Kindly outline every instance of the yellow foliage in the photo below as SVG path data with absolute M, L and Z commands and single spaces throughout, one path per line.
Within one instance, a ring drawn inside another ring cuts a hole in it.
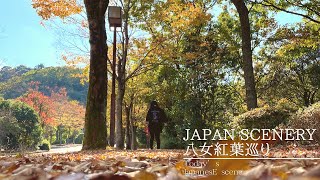
M 73 74 L 72 77 L 76 77 L 80 78 L 80 82 L 83 84 L 89 81 L 89 61 L 88 57 L 80 56 L 74 56 L 71 54 L 65 54 L 61 55 L 62 60 L 70 67 L 74 67 L 74 68 L 78 67 L 82 67 L 82 73 L 77 74 Z
M 37 12 L 39 16 L 40 16 L 45 20 L 47 20 L 51 18 L 56 16 L 62 18 L 63 18 L 67 17 L 71 15 L 80 13 L 82 11 L 82 7 L 78 4 L 76 0 L 32 0 L 32 5 L 34 9 L 36 9 Z
M 178 0 L 169 0 L 168 2 L 167 0 L 168 7 L 166 10 L 161 12 L 162 14 L 161 16 L 163 21 L 169 23 L 171 27 L 173 32 L 187 32 L 190 27 L 195 27 L 199 26 L 204 23 L 205 23 L 211 19 L 211 15 L 208 13 L 206 13 L 204 9 L 199 5 L 201 4 L 188 3 L 184 3 Z

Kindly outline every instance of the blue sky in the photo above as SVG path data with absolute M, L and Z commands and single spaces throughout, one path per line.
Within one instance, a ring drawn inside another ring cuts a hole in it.
M 5 61 L 5 65 L 15 66 L 23 64 L 28 66 L 33 67 L 41 63 L 47 66 L 58 65 L 59 55 L 53 45 L 55 41 L 55 37 L 53 36 L 53 32 L 47 29 L 40 25 L 41 19 L 42 18 L 38 17 L 35 11 L 31 5 L 31 0 L 5 0 L 0 7 L 0 59 Z
M 0 60 L 4 61 L 6 65 L 14 66 L 25 65 L 29 67 L 33 67 L 41 63 L 47 66 L 54 66 L 61 65 L 64 63 L 60 58 L 61 52 L 53 45 L 57 42 L 57 38 L 54 35 L 53 31 L 40 25 L 41 19 L 36 13 L 31 4 L 31 0 L 5 0 L 0 7 Z M 280 13 L 277 17 L 281 24 L 289 23 L 293 23 L 301 20 L 301 18 L 299 17 L 284 13 Z

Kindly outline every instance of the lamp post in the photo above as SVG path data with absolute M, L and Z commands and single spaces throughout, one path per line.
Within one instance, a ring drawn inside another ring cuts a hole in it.
M 117 27 L 121 27 L 122 25 L 122 11 L 121 7 L 113 6 L 109 6 L 108 9 L 108 18 L 110 29 L 113 27 L 114 34 L 113 45 L 113 54 L 112 67 L 111 65 L 112 71 L 112 87 L 111 98 L 110 117 L 110 146 L 114 146 L 115 132 L 115 87 L 116 73 L 115 75 L 116 67 L 116 31 Z

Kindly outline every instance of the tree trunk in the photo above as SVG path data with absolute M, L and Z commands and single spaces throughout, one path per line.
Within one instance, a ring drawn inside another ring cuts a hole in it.
M 53 135 L 51 131 L 49 136 L 50 138 L 50 144 L 54 143 L 52 142 L 53 138 Z
M 305 89 L 304 92 L 303 98 L 304 100 L 304 104 L 307 108 L 310 104 L 310 92 L 309 91 Z
M 107 0 L 84 0 L 84 2 L 86 9 L 89 26 L 90 40 L 90 62 L 89 85 L 85 117 L 85 129 L 83 145 L 83 150 L 94 149 L 105 149 L 107 144 L 107 140 L 106 133 L 107 129 L 106 124 L 106 110 L 107 88 L 107 54 L 106 41 L 105 18 L 105 13 L 107 9 L 109 1 Z
M 60 142 L 59 137 L 60 139 L 59 132 L 59 128 L 57 128 L 56 135 L 56 142 Z
M 122 43 L 122 59 L 119 60 L 117 69 L 118 75 L 117 79 L 118 85 L 118 89 L 116 111 L 116 139 L 116 148 L 118 149 L 122 149 L 124 148 L 124 144 L 122 118 L 122 110 L 123 98 L 125 93 L 126 73 L 126 66 L 128 50 L 129 39 L 128 28 L 128 13 L 129 7 L 127 7 L 124 11 L 124 17 L 126 17 L 124 20 L 124 24 L 123 28 L 124 28 L 123 34 L 124 40 Z
M 135 119 L 133 117 L 133 111 L 134 107 L 133 106 L 133 102 L 132 104 L 130 115 L 131 124 L 130 122 L 131 137 L 131 148 L 132 150 L 136 150 L 137 148 L 136 133 L 137 126 L 135 126 Z
M 110 146 L 113 147 L 114 145 L 115 126 L 115 99 L 116 95 L 115 92 L 116 74 L 116 29 L 115 27 L 114 33 L 114 37 L 113 54 L 112 71 L 112 85 L 111 100 L 110 117 L 110 138 Z
M 243 67 L 245 84 L 246 92 L 246 100 L 248 111 L 257 107 L 257 96 L 255 86 L 255 82 L 253 69 L 252 60 L 251 38 L 250 24 L 249 19 L 249 12 L 244 2 L 244 0 L 231 0 L 232 2 L 235 6 L 239 15 L 240 19 L 241 29 L 242 45 L 242 49 Z
M 122 107 L 123 99 L 125 91 L 125 86 L 123 78 L 119 76 L 118 79 L 118 91 L 117 96 L 116 117 L 117 119 L 116 124 L 116 148 L 119 149 L 123 149 L 124 147 L 124 139 L 123 132 L 122 115 Z M 119 75 L 121 74 L 120 72 Z
M 136 132 L 137 126 L 133 125 L 132 125 L 131 126 L 131 148 L 132 150 L 136 150 L 137 148 Z
M 130 118 L 130 106 L 128 106 L 125 108 L 126 112 L 126 149 L 131 149 L 131 136 L 130 125 L 131 127 Z
M 310 103 L 313 104 L 315 103 L 315 96 L 318 90 L 317 90 L 313 91 L 313 93 L 311 95 L 310 99 Z
M 61 125 L 60 124 L 59 136 L 59 140 L 61 141 L 59 143 L 61 146 L 62 142 L 62 136 L 63 130 Z

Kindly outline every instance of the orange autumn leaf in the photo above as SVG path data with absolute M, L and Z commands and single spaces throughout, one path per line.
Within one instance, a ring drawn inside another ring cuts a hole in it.
M 62 18 L 64 18 L 74 14 L 77 14 L 81 12 L 82 8 L 77 2 L 76 0 L 58 0 L 60 1 L 54 0 L 32 0 L 32 5 L 34 9 L 36 9 L 37 12 L 39 16 L 40 16 L 45 20 L 47 20 L 51 18 L 56 16 Z

